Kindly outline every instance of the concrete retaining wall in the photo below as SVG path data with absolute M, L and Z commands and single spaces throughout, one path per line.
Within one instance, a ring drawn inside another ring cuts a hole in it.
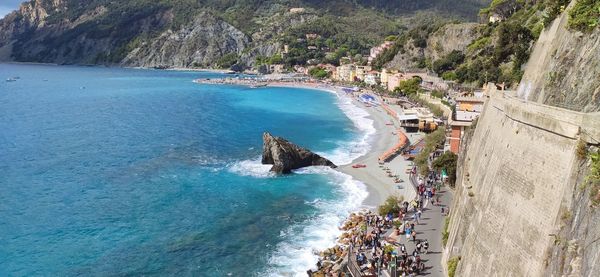
M 600 141 L 600 114 L 585 114 L 523 101 L 499 92 L 492 92 L 472 138 L 461 150 L 455 199 L 451 209 L 450 235 L 444 254 L 444 261 L 453 256 L 462 256 L 455 276 L 542 276 L 545 262 L 549 255 L 548 250 L 555 240 L 554 236 L 560 229 L 559 218 L 562 211 L 571 205 L 578 164 L 575 150 L 579 139 L 596 144 Z

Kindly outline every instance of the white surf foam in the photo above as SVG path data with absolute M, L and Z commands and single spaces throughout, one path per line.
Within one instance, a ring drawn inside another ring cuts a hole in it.
M 367 111 L 353 103 L 352 98 L 334 92 L 338 98 L 336 103 L 348 118 L 352 120 L 355 126 L 360 132 L 361 134 L 359 138 L 353 141 L 347 142 L 340 142 L 339 147 L 329 152 L 317 153 L 329 159 L 337 165 L 344 165 L 349 164 L 356 159 L 367 154 L 370 149 L 370 142 L 372 135 L 376 133 L 373 120 L 369 118 L 369 114 Z
M 269 171 L 272 165 L 263 165 L 261 162 L 261 156 L 256 159 L 239 161 L 240 162 L 235 162 L 231 164 L 227 167 L 229 172 L 235 173 L 235 174 L 243 176 L 249 176 L 257 178 L 267 178 L 275 176 L 272 172 Z
M 350 176 L 325 167 L 308 167 L 294 172 L 300 174 L 322 174 L 327 176 L 330 184 L 335 185 L 339 193 L 343 195 L 342 199 L 336 200 L 321 200 L 308 202 L 319 210 L 317 216 L 299 225 L 291 226 L 280 234 L 284 240 L 276 246 L 276 250 L 269 258 L 269 269 L 261 275 L 276 276 L 305 276 L 308 269 L 315 268 L 318 258 L 318 253 L 335 245 L 336 239 L 343 233 L 339 228 L 350 213 L 359 209 L 363 200 L 367 197 L 368 193 L 364 184 L 355 180 Z
M 355 180 L 350 176 L 326 167 L 308 167 L 294 172 L 298 174 L 322 174 L 327 176 L 330 184 L 334 185 L 341 197 L 335 200 L 318 199 L 307 203 L 318 209 L 317 215 L 308 221 L 290 226 L 280 234 L 283 239 L 277 246 L 275 252 L 270 255 L 268 269 L 258 276 L 306 276 L 307 269 L 314 269 L 318 260 L 318 253 L 335 245 L 337 238 L 343 233 L 339 228 L 350 213 L 358 210 L 368 195 L 366 187 L 362 182 Z M 373 120 L 369 118 L 369 113 L 353 103 L 352 98 L 333 91 L 328 91 L 337 95 L 337 104 L 347 117 L 352 120 L 360 135 L 356 140 L 340 142 L 336 149 L 319 154 L 339 165 L 349 164 L 354 160 L 368 153 L 370 149 L 370 140 L 376 132 Z M 260 157 L 256 159 L 237 162 L 228 166 L 228 170 L 236 174 L 261 178 L 266 178 L 274 176 L 269 170 L 271 165 L 261 165 Z

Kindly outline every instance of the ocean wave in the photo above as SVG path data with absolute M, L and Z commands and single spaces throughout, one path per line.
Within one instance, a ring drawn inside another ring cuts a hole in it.
M 281 232 L 283 241 L 277 245 L 276 250 L 269 258 L 269 269 L 259 276 L 305 276 L 308 269 L 315 268 L 318 258 L 318 253 L 335 245 L 337 238 L 343 233 L 339 228 L 350 213 L 359 209 L 363 200 L 367 198 L 368 193 L 364 184 L 354 179 L 349 175 L 344 174 L 326 167 L 311 167 L 293 171 L 297 174 L 322 174 L 327 176 L 330 184 L 334 185 L 338 191 L 342 195 L 341 199 L 333 200 L 318 199 L 309 203 L 319 210 L 317 216 L 299 225 L 292 226 Z
M 227 167 L 229 172 L 242 176 L 249 176 L 257 178 L 267 178 L 275 176 L 275 174 L 269 171 L 272 165 L 263 165 L 261 162 L 261 157 L 250 160 L 245 160 L 232 163 Z
M 372 135 L 376 133 L 373 120 L 369 118 L 369 114 L 367 111 L 353 103 L 352 98 L 336 93 L 338 97 L 337 104 L 347 117 L 352 120 L 355 126 L 360 132 L 360 136 L 359 138 L 349 142 L 345 141 L 339 143 L 337 148 L 329 152 L 317 153 L 329 159 L 337 165 L 344 165 L 349 164 L 356 159 L 367 154 L 370 149 L 370 140 Z

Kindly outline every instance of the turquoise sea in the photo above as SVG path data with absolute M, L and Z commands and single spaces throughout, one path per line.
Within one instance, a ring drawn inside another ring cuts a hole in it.
M 259 162 L 263 131 L 268 131 L 325 155 L 338 164 L 344 164 L 365 153 L 373 128 L 365 112 L 352 105 L 348 98 L 321 91 L 285 88 L 250 88 L 238 86 L 202 85 L 193 83 L 192 79 L 224 76 L 216 73 L 184 72 L 90 67 L 0 64 L 0 220 L 0 276 L 302 276 L 316 261 L 315 251 L 332 245 L 338 233 L 337 227 L 349 211 L 358 208 L 367 194 L 364 186 L 350 177 L 326 168 L 308 168 L 287 176 L 274 176 Z M 4 82 L 9 77 L 20 77 L 15 82 Z

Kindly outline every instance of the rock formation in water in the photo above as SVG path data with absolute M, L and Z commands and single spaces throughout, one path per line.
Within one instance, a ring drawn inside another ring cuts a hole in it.
M 304 148 L 299 147 L 280 137 L 275 137 L 266 131 L 263 135 L 263 147 L 262 164 L 274 164 L 270 171 L 278 173 L 291 173 L 291 170 L 311 166 L 328 166 L 335 169 L 337 166 L 327 159 Z

